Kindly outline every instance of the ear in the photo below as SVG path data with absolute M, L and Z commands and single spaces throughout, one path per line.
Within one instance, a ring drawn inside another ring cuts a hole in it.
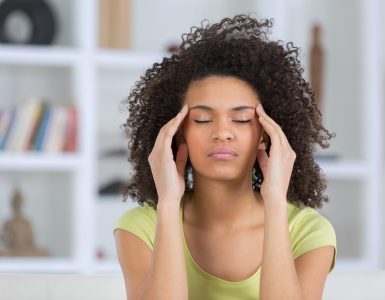
M 266 150 L 269 144 L 270 140 L 268 135 L 262 128 L 262 132 L 259 144 L 258 145 L 258 150 Z

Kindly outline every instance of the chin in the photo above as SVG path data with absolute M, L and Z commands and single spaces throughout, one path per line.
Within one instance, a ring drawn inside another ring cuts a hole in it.
M 242 172 L 233 166 L 210 166 L 208 165 L 201 170 L 194 169 L 196 170 L 195 171 L 198 175 L 211 180 L 224 181 L 229 181 L 236 180 L 242 177 L 241 174 Z

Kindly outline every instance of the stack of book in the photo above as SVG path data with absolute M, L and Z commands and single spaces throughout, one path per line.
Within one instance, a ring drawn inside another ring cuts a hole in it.
M 71 152 L 76 151 L 77 137 L 77 108 L 73 105 L 56 105 L 35 99 L 29 99 L 17 105 L 9 107 L 0 108 L 0 151 L 18 152 L 23 151 L 54 152 Z

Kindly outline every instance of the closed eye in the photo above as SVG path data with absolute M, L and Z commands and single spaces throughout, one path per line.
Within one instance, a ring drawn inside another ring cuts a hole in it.
M 234 122 L 244 123 L 248 123 L 252 120 L 234 120 Z
M 251 119 L 249 120 L 234 120 L 234 122 L 241 123 L 248 123 L 252 120 Z M 193 120 L 197 123 L 207 123 L 212 121 L 206 120 Z
M 202 121 L 204 120 L 194 120 L 195 123 L 207 123 L 212 121 L 206 120 Z

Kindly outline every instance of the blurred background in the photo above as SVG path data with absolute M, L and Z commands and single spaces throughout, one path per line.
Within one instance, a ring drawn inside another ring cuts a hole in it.
M 385 48 L 385 1 L 377 0 L 153 0 L 28 0 L 2 0 L 0 4 L 0 272 L 65 272 L 92 273 L 119 272 L 112 230 L 117 219 L 123 212 L 138 205 L 131 201 L 124 203 L 117 192 L 117 187 L 130 179 L 131 170 L 127 160 L 127 140 L 120 127 L 128 113 L 120 104 L 146 69 L 178 49 L 182 35 L 205 19 L 212 23 L 239 13 L 246 13 L 258 18 L 275 18 L 271 38 L 293 43 L 299 47 L 305 78 L 314 86 L 326 129 L 337 134 L 328 150 L 317 149 L 316 158 L 328 180 L 329 202 L 319 211 L 333 223 L 336 230 L 338 253 L 336 271 L 357 271 L 385 269 L 385 230 L 384 147 L 385 131 L 384 116 Z

